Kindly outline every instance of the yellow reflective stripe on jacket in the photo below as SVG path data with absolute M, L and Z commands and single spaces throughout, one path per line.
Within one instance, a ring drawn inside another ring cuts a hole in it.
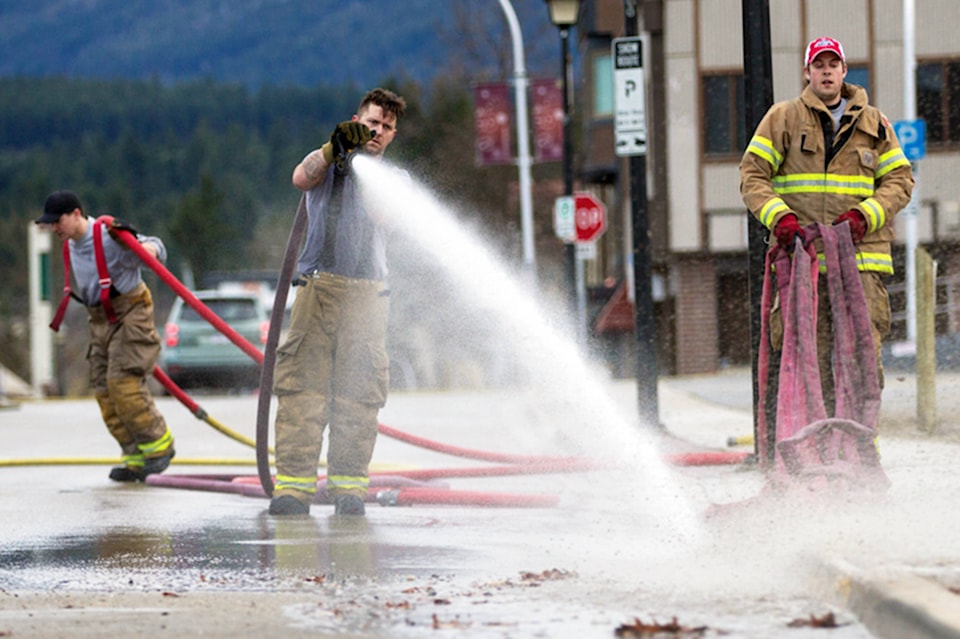
M 276 475 L 275 490 L 288 489 L 296 490 L 304 493 L 315 494 L 316 490 L 317 476 L 313 476 L 299 477 L 283 475 Z
M 887 274 L 893 274 L 894 270 L 893 261 L 891 255 L 882 253 L 871 253 L 858 251 L 856 254 L 857 267 L 859 271 L 864 271 L 877 272 Z M 826 266 L 825 255 L 822 253 L 817 253 L 819 269 L 819 273 L 825 273 L 827 269 Z
M 895 169 L 904 166 L 910 166 L 910 163 L 902 151 L 902 149 L 898 147 L 880 156 L 877 168 L 875 172 L 875 177 L 878 178 L 883 176 Z
M 765 227 L 770 228 L 777 215 L 784 211 L 788 211 L 790 209 L 781 198 L 777 197 L 775 198 L 771 198 L 761 209 L 759 213 L 759 218 L 761 222 Z
M 752 139 L 747 149 L 748 152 L 752 153 L 765 160 L 773 166 L 774 171 L 778 170 L 783 161 L 783 157 L 774 147 L 772 141 L 756 134 Z
M 138 447 L 144 456 L 148 457 L 164 451 L 172 445 L 173 441 L 173 436 L 168 426 L 168 428 L 162 437 L 156 440 L 142 444 L 138 444 Z
M 331 475 L 327 477 L 327 484 L 328 488 L 332 488 L 340 490 L 366 490 L 369 486 L 369 477 L 355 476 Z
M 812 173 L 774 176 L 772 180 L 773 190 L 780 195 L 802 193 L 826 193 L 867 197 L 874 194 L 874 179 L 868 176 Z
M 868 228 L 868 232 L 873 232 L 886 224 L 886 214 L 884 209 L 876 199 L 871 197 L 860 202 L 860 206 L 864 215 Z

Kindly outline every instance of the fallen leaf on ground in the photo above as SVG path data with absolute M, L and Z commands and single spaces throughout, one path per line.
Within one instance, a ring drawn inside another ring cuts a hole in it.
M 834 613 L 830 612 L 820 617 L 816 617 L 811 614 L 808 619 L 795 619 L 788 623 L 788 627 L 801 627 L 824 628 L 836 628 L 842 625 L 837 623 Z
M 669 634 L 679 638 L 691 639 L 703 636 L 707 629 L 707 626 L 695 627 L 686 627 L 679 624 L 674 616 L 670 622 L 662 624 L 656 622 L 646 623 L 637 618 L 634 619 L 634 623 L 621 625 L 614 632 L 615 636 L 627 639 L 643 639 L 657 637 L 662 637 Z

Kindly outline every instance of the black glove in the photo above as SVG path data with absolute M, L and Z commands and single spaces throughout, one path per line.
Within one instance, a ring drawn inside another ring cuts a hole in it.
M 337 125 L 331 135 L 331 141 L 335 155 L 351 151 L 355 148 L 364 145 L 373 138 L 373 134 L 367 126 L 357 121 L 344 121 Z
M 138 231 L 129 223 L 119 219 L 114 218 L 108 228 L 108 232 L 112 239 L 119 243 L 123 248 L 127 248 L 127 246 L 123 240 L 119 237 L 119 231 L 128 231 L 136 238 Z

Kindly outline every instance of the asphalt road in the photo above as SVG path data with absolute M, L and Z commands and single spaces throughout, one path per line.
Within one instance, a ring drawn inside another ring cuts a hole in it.
M 749 377 L 736 374 L 661 381 L 660 399 L 664 435 L 631 419 L 636 389 L 628 382 L 611 382 L 596 401 L 593 424 L 561 400 L 524 391 L 394 394 L 380 417 L 387 425 L 432 440 L 471 449 L 535 455 L 581 454 L 610 462 L 595 471 L 450 478 L 438 488 L 511 496 L 543 495 L 557 500 L 551 507 L 416 504 L 405 508 L 369 504 L 366 519 L 334 518 L 328 505 L 315 505 L 309 520 L 281 520 L 265 515 L 267 500 L 234 494 L 112 483 L 106 477 L 110 465 L 82 463 L 116 455 L 92 399 L 28 402 L 0 411 L 4 466 L 0 467 L 3 528 L 0 556 L 0 635 L 39 637 L 167 636 L 510 637 L 610 637 L 621 626 L 676 623 L 690 632 L 673 636 L 810 637 L 810 620 L 836 621 L 831 639 L 880 636 L 888 618 L 867 613 L 850 597 L 877 585 L 876 574 L 918 577 L 949 604 L 954 602 L 959 554 L 956 463 L 958 449 L 947 432 L 938 437 L 896 436 L 881 441 L 884 467 L 893 484 L 887 495 L 865 502 L 788 503 L 753 499 L 763 491 L 764 477 L 750 465 L 683 467 L 662 462 L 666 456 L 724 447 L 727 436 L 749 434 L 753 417 L 741 400 L 718 403 L 710 395 L 749 397 Z M 177 438 L 178 460 L 201 465 L 173 464 L 166 475 L 242 476 L 255 474 L 252 450 L 211 429 L 168 397 L 158 400 Z M 437 453 L 381 436 L 374 461 L 378 471 L 478 468 L 491 464 Z M 203 396 L 199 404 L 228 427 L 252 437 L 256 397 Z M 728 504 L 735 516 L 704 517 L 717 504 Z M 47 465 L 10 465 L 49 457 Z

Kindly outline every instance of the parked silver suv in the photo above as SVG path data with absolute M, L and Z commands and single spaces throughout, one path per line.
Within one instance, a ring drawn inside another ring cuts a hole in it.
M 180 387 L 210 386 L 224 388 L 237 387 L 252 388 L 258 386 L 260 375 L 260 365 L 214 327 L 194 309 L 178 298 L 172 307 L 163 332 L 163 343 L 160 365 L 171 379 Z M 195 292 L 196 297 L 238 333 L 262 352 L 267 339 L 269 327 L 269 311 L 260 296 L 254 293 L 205 290 Z

